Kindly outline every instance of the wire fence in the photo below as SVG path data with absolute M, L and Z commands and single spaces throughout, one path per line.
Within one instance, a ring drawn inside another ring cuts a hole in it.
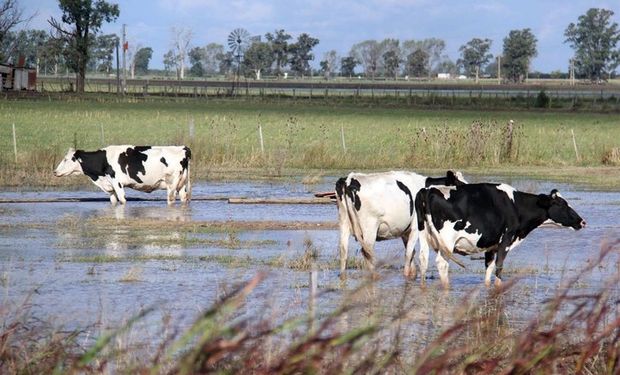
M 539 84 L 525 85 L 459 84 L 386 82 L 380 83 L 367 82 L 359 83 L 352 82 L 288 81 L 256 81 L 250 80 L 232 81 L 173 80 L 151 79 L 132 79 L 126 81 L 125 94 L 136 95 L 205 97 L 216 96 L 255 96 L 288 97 L 303 99 L 322 99 L 344 97 L 384 98 L 389 97 L 406 99 L 415 97 L 428 98 L 481 99 L 485 98 L 504 99 L 519 98 L 534 99 L 543 91 L 552 99 L 612 100 L 618 102 L 620 98 L 620 85 L 594 86 L 543 85 Z M 40 92 L 68 92 L 74 90 L 74 80 L 68 77 L 40 77 L 37 87 Z M 94 93 L 121 93 L 119 82 L 115 79 L 91 78 L 86 80 L 86 91 Z

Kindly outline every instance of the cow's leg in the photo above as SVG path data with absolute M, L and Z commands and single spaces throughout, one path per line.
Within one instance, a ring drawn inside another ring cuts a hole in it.
M 345 277 L 345 273 L 348 256 L 348 246 L 349 238 L 351 233 L 351 229 L 350 224 L 347 213 L 339 208 L 339 230 L 340 234 L 339 243 L 340 267 L 340 277 L 343 278 Z
M 123 186 L 117 181 L 115 179 L 111 179 L 111 183 L 114 190 L 114 194 L 116 197 L 119 203 L 124 205 L 126 202 L 125 194 Z
M 118 202 L 118 200 L 114 191 L 110 192 L 109 193 L 109 199 L 112 206 L 116 206 Z
M 177 189 L 181 202 L 182 202 L 186 204 L 190 202 L 191 196 L 191 185 L 188 171 L 184 171 L 183 178 L 181 182 L 181 186 L 179 186 L 178 191 Z
M 437 251 L 436 256 L 436 263 L 440 278 L 442 284 L 445 289 L 449 288 L 449 277 L 448 279 L 449 264 L 442 256 L 440 251 Z
M 485 280 L 485 284 L 488 288 L 489 287 L 491 283 L 491 276 L 494 270 L 495 266 L 495 253 L 490 251 L 486 251 L 488 252 L 485 252 L 485 265 L 486 269 Z
M 420 280 L 423 285 L 425 284 L 426 276 L 425 276 L 428 268 L 429 250 L 429 246 L 425 236 L 426 235 L 425 231 L 421 231 L 419 235 L 420 248 L 419 255 L 420 276 Z
M 495 285 L 500 286 L 502 282 L 501 278 L 501 274 L 503 269 L 503 263 L 506 256 L 508 252 L 508 246 L 513 240 L 513 235 L 506 234 L 503 239 L 500 243 L 497 249 L 497 253 L 495 263 L 496 270 L 495 273 L 496 277 L 495 280 Z
M 176 199 L 176 190 L 175 185 L 168 185 L 167 190 L 167 203 L 169 206 L 174 204 Z
M 418 231 L 414 229 L 411 229 L 407 236 L 403 236 L 403 241 L 406 249 L 405 256 L 405 260 L 404 275 L 408 278 L 415 279 L 417 270 L 413 259 L 415 251 L 414 246 L 418 236 Z
M 366 268 L 372 273 L 374 273 L 374 250 L 375 238 L 373 238 L 366 240 L 361 241 L 361 248 L 362 254 L 365 258 Z

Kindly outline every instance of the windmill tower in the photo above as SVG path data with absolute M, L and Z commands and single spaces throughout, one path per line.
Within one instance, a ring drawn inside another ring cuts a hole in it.
M 231 94 L 234 95 L 235 93 L 235 88 L 238 88 L 239 84 L 241 60 L 245 52 L 249 46 L 251 41 L 250 35 L 248 31 L 242 28 L 237 28 L 230 33 L 228 37 L 228 45 L 232 53 L 236 60 L 237 65 L 235 77 L 233 81 L 233 85 Z

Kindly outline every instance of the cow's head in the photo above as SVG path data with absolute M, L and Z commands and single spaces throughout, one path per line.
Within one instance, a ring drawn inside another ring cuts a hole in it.
M 450 170 L 449 169 L 446 173 L 446 185 L 449 186 L 458 186 L 463 185 L 468 183 L 464 178 L 462 173 L 459 171 L 454 172 Z
M 540 194 L 538 198 L 538 205 L 547 210 L 548 220 L 543 224 L 547 226 L 556 226 L 569 227 L 578 230 L 586 227 L 586 223 L 567 203 L 556 189 L 553 189 L 549 195 L 544 194 Z
M 76 155 L 76 151 L 72 148 L 70 148 L 62 161 L 58 165 L 54 171 L 54 175 L 58 177 L 67 176 L 73 174 L 79 174 L 83 173 L 82 168 L 78 159 Z

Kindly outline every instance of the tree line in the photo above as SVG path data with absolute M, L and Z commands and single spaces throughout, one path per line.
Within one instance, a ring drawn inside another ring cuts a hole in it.
M 223 44 L 211 43 L 202 46 L 191 43 L 194 36 L 191 30 L 183 28 L 172 28 L 171 33 L 171 48 L 162 57 L 164 72 L 183 80 L 186 76 L 199 77 L 218 75 L 234 76 L 242 75 L 259 79 L 265 75 L 304 77 L 319 74 L 328 79 L 337 75 L 349 78 L 360 75 L 373 80 L 379 77 L 388 79 L 430 77 L 438 74 L 465 75 L 478 81 L 481 76 L 502 78 L 514 82 L 521 82 L 527 78 L 532 59 L 538 55 L 537 39 L 530 28 L 511 30 L 502 41 L 501 53 L 495 56 L 490 52 L 494 41 L 487 38 L 473 38 L 459 48 L 459 59 L 453 60 L 447 55 L 445 41 L 437 38 L 401 40 L 395 39 L 367 40 L 354 44 L 344 56 L 333 50 L 327 51 L 319 62 L 320 69 L 312 69 L 310 64 L 315 58 L 313 51 L 320 41 L 306 32 L 294 36 L 282 29 L 253 36 L 241 29 L 247 37 L 239 38 L 227 47 Z M 50 30 L 13 30 L 28 18 L 19 7 L 18 0 L 1 0 L 0 5 L 0 57 L 2 61 L 16 63 L 19 55 L 25 57 L 26 63 L 44 74 L 76 73 L 76 89 L 82 92 L 86 72 L 114 73 L 117 49 L 120 42 L 119 35 L 100 33 L 103 24 L 116 21 L 120 14 L 119 6 L 103 0 L 58 0 L 61 18 L 49 18 Z M 573 71 L 576 77 L 598 82 L 610 78 L 620 64 L 620 30 L 613 20 L 614 11 L 593 7 L 567 26 L 564 33 L 565 40 L 575 52 L 567 70 Z M 153 48 L 130 42 L 125 48 L 131 77 L 152 73 L 148 66 L 153 58 Z

